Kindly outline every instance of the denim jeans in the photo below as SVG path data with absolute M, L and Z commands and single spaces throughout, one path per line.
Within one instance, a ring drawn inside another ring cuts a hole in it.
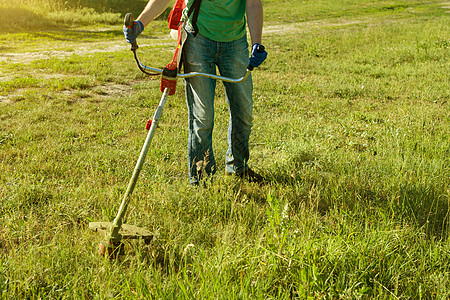
M 189 177 L 192 184 L 197 184 L 202 177 L 211 175 L 216 172 L 216 163 L 212 146 L 212 135 L 214 124 L 214 101 L 216 80 L 203 77 L 194 77 L 185 79 L 186 98 L 188 110 L 189 131 L 188 146 Z M 183 61 L 185 73 L 198 72 L 216 74 L 216 65 L 221 76 L 233 78 L 237 78 L 244 75 L 249 62 L 248 42 L 245 36 L 238 40 L 230 42 L 217 42 L 206 38 L 198 34 L 194 37 L 188 30 L 188 37 L 183 48 Z M 241 83 L 224 83 L 226 99 L 229 106 L 228 148 L 225 160 L 226 173 L 241 173 L 248 169 L 249 149 L 249 140 L 252 124 L 252 113 L 253 105 L 252 96 L 253 88 L 251 76 Z

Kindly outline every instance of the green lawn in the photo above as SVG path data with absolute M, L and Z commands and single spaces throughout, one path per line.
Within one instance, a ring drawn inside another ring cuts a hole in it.
M 224 175 L 224 166 L 219 163 L 216 179 L 202 189 L 189 186 L 187 175 L 187 118 L 182 79 L 178 80 L 177 93 L 169 98 L 124 221 L 153 231 L 156 237 L 147 245 L 141 241 L 125 242 L 126 255 L 114 261 L 95 254 L 102 235 L 89 231 L 89 221 L 113 221 L 146 136 L 145 122 L 152 117 L 161 97 L 159 78 L 147 78 L 139 72 L 122 34 L 121 19 L 128 10 L 138 15 L 146 1 L 135 1 L 130 8 L 114 0 L 68 2 L 32 0 L 0 3 L 0 299 L 146 299 L 150 298 L 229 299 L 450 299 L 449 183 L 450 179 L 450 4 L 436 1 L 285 1 L 265 0 L 265 31 L 263 42 L 270 56 L 254 73 L 254 125 L 251 140 L 251 166 L 269 179 L 266 185 L 246 183 Z M 169 62 L 175 46 L 168 33 L 164 16 L 147 27 L 140 39 L 138 52 L 145 64 L 160 68 Z M 221 84 L 217 88 L 214 146 L 218 162 L 225 156 L 228 110 Z

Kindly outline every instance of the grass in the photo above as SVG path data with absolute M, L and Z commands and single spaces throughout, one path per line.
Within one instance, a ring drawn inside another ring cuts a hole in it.
M 449 232 L 450 125 L 449 104 L 449 12 L 444 3 L 419 1 L 296 1 L 265 1 L 265 45 L 269 52 L 269 59 L 254 73 L 254 128 L 251 140 L 251 164 L 270 181 L 265 185 L 246 184 L 222 175 L 224 167 L 219 164 L 218 177 L 203 190 L 188 186 L 185 145 L 187 132 L 183 85 L 180 79 L 177 93 L 170 97 L 126 216 L 126 222 L 156 232 L 152 243 L 126 242 L 126 256 L 112 262 L 95 254 L 102 236 L 87 229 L 90 221 L 110 221 L 114 218 L 145 137 L 144 123 L 152 116 L 161 95 L 158 80 L 141 76 L 122 37 L 120 19 L 125 11 L 139 12 L 141 0 L 128 9 L 116 1 L 80 1 L 76 4 L 55 1 L 1 2 L 0 13 L 14 19 L 13 27 L 1 17 L 0 72 L 0 288 L 1 299 L 205 298 L 224 299 L 317 299 L 449 299 Z M 161 67 L 169 61 L 174 47 L 162 18 L 154 22 L 139 39 L 139 54 L 147 65 Z M 220 84 L 217 93 L 214 145 L 216 157 L 225 156 L 228 109 Z M 95 16 L 95 25 L 86 21 L 86 16 Z M 35 17 L 31 23 L 19 17 Z

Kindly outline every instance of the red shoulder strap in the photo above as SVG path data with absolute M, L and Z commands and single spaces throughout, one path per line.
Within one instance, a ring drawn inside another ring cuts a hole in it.
M 172 29 L 177 30 L 179 26 L 183 11 L 186 6 L 185 0 L 177 0 L 174 5 L 174 6 L 171 11 L 168 18 L 168 25 L 170 29 Z

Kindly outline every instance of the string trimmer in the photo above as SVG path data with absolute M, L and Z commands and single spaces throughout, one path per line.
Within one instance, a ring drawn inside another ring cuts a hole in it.
M 173 95 L 175 93 L 177 78 L 186 78 L 198 76 L 206 77 L 227 82 L 238 83 L 247 79 L 253 67 L 248 66 L 247 71 L 244 76 L 234 79 L 211 74 L 196 72 L 181 74 L 177 73 L 178 67 L 177 61 L 181 53 L 181 49 L 184 41 L 181 25 L 178 31 L 178 45 L 171 62 L 163 69 L 148 67 L 141 63 L 136 52 L 138 48 L 137 42 L 131 43 L 131 51 L 133 51 L 135 59 L 140 70 L 147 75 L 161 75 L 161 85 L 162 97 L 152 119 L 148 120 L 146 129 L 149 130 L 139 157 L 120 206 L 118 213 L 113 222 L 93 222 L 89 223 L 89 227 L 93 230 L 105 233 L 105 239 L 99 244 L 98 253 L 101 255 L 107 255 L 112 258 L 114 258 L 123 253 L 124 247 L 122 239 L 142 239 L 147 243 L 151 241 L 153 237 L 152 233 L 145 229 L 123 223 L 123 219 L 125 215 L 130 199 L 146 157 L 150 144 L 163 113 L 164 106 L 169 95 Z M 125 17 L 124 22 L 127 27 L 132 28 L 134 20 L 132 14 L 128 13 Z M 259 51 L 265 51 L 262 47 Z

